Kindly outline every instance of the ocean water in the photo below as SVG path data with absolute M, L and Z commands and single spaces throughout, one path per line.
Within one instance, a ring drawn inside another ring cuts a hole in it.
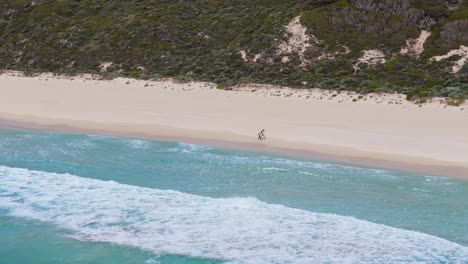
M 354 167 L 331 162 L 217 149 L 176 142 L 166 142 L 103 136 L 41 132 L 13 129 L 1 129 L 0 134 L 0 264 L 60 263 L 255 263 L 468 263 L 468 181 L 395 171 Z

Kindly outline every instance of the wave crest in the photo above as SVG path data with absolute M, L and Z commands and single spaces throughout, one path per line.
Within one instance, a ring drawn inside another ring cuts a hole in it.
M 74 231 L 73 238 L 86 241 L 107 242 L 135 247 L 161 254 L 174 254 L 255 263 L 387 263 L 398 262 L 463 263 L 468 257 L 468 248 L 440 238 L 421 233 L 394 228 L 348 217 L 317 213 L 265 203 L 253 198 L 238 198 L 216 199 L 178 192 L 146 188 L 64 174 L 60 174 L 5 167 L 0 166 L 0 207 L 8 210 L 11 215 L 50 222 Z

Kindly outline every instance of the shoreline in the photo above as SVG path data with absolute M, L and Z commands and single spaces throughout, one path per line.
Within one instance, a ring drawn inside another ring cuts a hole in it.
M 8 121 L 0 119 L 0 129 L 15 129 L 50 132 L 78 134 L 97 135 L 115 137 L 120 137 L 149 140 L 179 142 L 227 150 L 242 151 L 263 154 L 280 155 L 288 158 L 314 160 L 318 161 L 336 163 L 349 166 L 354 166 L 372 169 L 378 169 L 398 171 L 417 174 L 427 174 L 427 176 L 434 176 L 456 178 L 468 180 L 468 168 L 459 166 L 443 165 L 434 165 L 432 160 L 425 160 L 424 163 L 418 163 L 414 160 L 410 161 L 401 160 L 397 161 L 366 157 L 341 155 L 332 153 L 316 152 L 312 150 L 305 150 L 271 147 L 260 144 L 240 142 L 225 141 L 212 139 L 202 139 L 191 137 L 170 137 L 166 135 L 159 135 L 145 133 L 104 130 L 99 130 L 69 126 L 45 125 L 12 121 Z
M 373 168 L 381 168 L 468 179 L 468 106 L 449 107 L 436 103 L 420 106 L 403 100 L 401 95 L 367 95 L 365 100 L 353 101 L 352 95 L 320 90 L 283 90 L 269 85 L 246 85 L 231 91 L 221 91 L 214 88 L 214 83 L 178 83 L 170 80 L 148 81 L 128 79 L 100 80 L 75 77 L 74 79 L 47 75 L 28 77 L 5 74 L 0 75 L 1 91 L 5 96 L 0 101 L 0 125 L 28 129 L 98 134 L 184 142 L 214 147 L 285 155 L 301 158 L 308 158 Z M 262 127 L 266 129 L 267 141 L 258 142 L 255 135 Z

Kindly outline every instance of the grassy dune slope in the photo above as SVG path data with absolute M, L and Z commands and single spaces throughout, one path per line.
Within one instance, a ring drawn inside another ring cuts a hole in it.
M 468 69 L 466 65 L 456 74 L 449 72 L 454 61 L 461 59 L 457 56 L 429 64 L 430 57 L 444 54 L 463 45 L 468 46 L 468 1 L 418 0 L 240 0 L 138 0 L 132 1 L 104 0 L 5 0 L 0 2 L 0 69 L 63 72 L 99 72 L 101 63 L 112 62 L 105 74 L 111 76 L 127 76 L 139 78 L 164 77 L 211 81 L 227 86 L 242 82 L 268 83 L 302 87 L 354 90 L 360 92 L 400 92 L 408 94 L 410 98 L 421 98 L 427 96 L 449 96 L 455 98 L 468 98 Z M 302 68 L 299 54 L 279 54 L 277 46 L 288 38 L 285 26 L 297 15 L 309 35 L 319 39 L 304 53 L 308 63 Z M 422 29 L 429 30 L 432 34 L 424 45 L 425 50 L 419 58 L 400 55 L 399 51 L 406 43 L 406 39 L 418 37 Z M 373 66 L 362 65 L 357 73 L 353 67 L 365 49 L 380 49 L 385 55 L 386 63 Z M 241 50 L 246 51 L 247 61 L 241 57 Z M 335 54 L 324 59 L 318 55 Z M 284 55 L 288 55 L 288 62 L 282 62 Z M 349 49 L 348 53 L 343 52 L 344 46 Z M 254 62 L 255 54 L 260 57 Z

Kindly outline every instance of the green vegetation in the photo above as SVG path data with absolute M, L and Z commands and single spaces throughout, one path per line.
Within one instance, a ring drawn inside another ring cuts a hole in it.
M 447 98 L 447 100 L 446 100 L 448 105 L 451 106 L 459 106 L 464 103 L 465 99 L 463 98 Z
M 467 19 L 468 17 L 468 6 L 463 6 L 465 7 L 462 7 L 453 11 L 451 15 L 450 15 L 448 19 L 451 21 L 461 20 L 463 19 Z
M 455 58 L 429 63 L 428 59 L 464 45 L 468 46 L 468 0 L 402 0 L 197 0 L 139 0 L 135 1 L 101 0 L 3 0 L 0 4 L 0 69 L 31 71 L 49 71 L 63 73 L 98 73 L 102 62 L 112 62 L 105 73 L 106 77 L 124 76 L 138 78 L 174 77 L 184 80 L 203 80 L 217 83 L 219 89 L 246 82 L 265 83 L 305 88 L 317 87 L 338 90 L 353 90 L 361 93 L 378 92 L 401 92 L 413 99 L 435 96 L 447 96 L 451 98 L 468 98 L 468 66 L 455 74 L 448 72 Z M 299 16 L 309 35 L 315 35 L 320 41 L 306 52 L 305 57 L 310 63 L 302 68 L 298 54 L 288 54 L 289 61 L 284 64 L 277 50 L 279 43 L 287 39 L 285 27 L 293 18 Z M 425 50 L 418 59 L 398 54 L 408 38 L 417 38 L 421 29 L 431 30 L 432 34 L 425 44 Z M 387 63 L 374 66 L 362 64 L 359 71 L 354 71 L 353 66 L 364 49 L 379 49 L 386 55 Z M 239 50 L 246 50 L 249 61 L 243 61 Z M 319 60 L 319 55 L 325 53 L 338 55 Z M 252 59 L 257 53 L 262 55 L 254 64 Z M 344 46 L 350 49 L 346 54 Z

